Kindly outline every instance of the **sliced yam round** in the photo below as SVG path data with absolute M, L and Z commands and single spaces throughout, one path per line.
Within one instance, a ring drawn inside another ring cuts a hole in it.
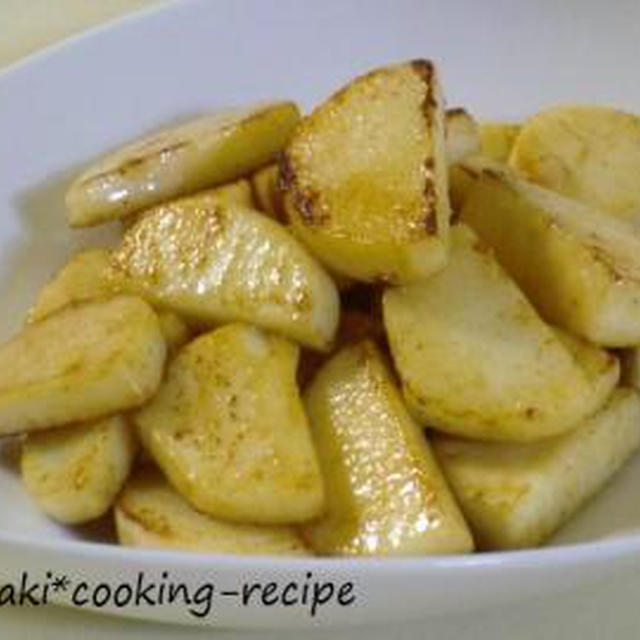
M 473 540 L 420 427 L 410 416 L 383 358 L 372 342 L 366 340 L 343 348 L 322 367 L 305 393 L 305 402 L 327 485 L 327 507 L 323 516 L 302 527 L 303 536 L 312 549 L 321 554 L 370 556 L 460 553 L 473 550 Z
M 37 505 L 52 518 L 65 524 L 79 524 L 99 518 L 108 512 L 127 479 L 137 451 L 137 444 L 130 427 L 122 416 L 115 416 L 90 422 L 29 434 L 22 445 L 21 472 L 24 486 Z
M 115 288 L 142 296 L 158 307 L 170 310 L 210 327 L 233 321 L 251 322 L 316 349 L 327 349 L 333 339 L 338 324 L 339 300 L 335 284 L 320 265 L 284 227 L 258 212 L 236 205 L 222 204 L 214 194 L 204 193 L 174 201 L 149 211 L 125 233 L 121 246 L 113 252 L 108 277 Z
M 279 524 L 306 521 L 320 514 L 324 504 L 323 482 L 295 377 L 298 360 L 298 347 L 286 340 L 245 324 L 231 324 L 199 337 L 184 348 L 169 366 L 167 378 L 152 401 L 133 416 L 142 442 L 173 485 L 195 508 L 216 517 L 242 522 Z
M 527 299 L 497 262 L 491 250 L 465 225 L 456 225 L 452 230 L 452 250 L 450 262 L 444 270 L 424 282 L 385 291 L 383 301 L 384 321 L 394 361 L 402 382 L 405 397 L 412 412 L 423 424 L 445 432 L 475 439 L 502 441 L 532 441 L 569 431 L 602 406 L 619 379 L 618 360 L 606 351 L 580 341 L 569 348 L 541 318 Z
M 640 172 L 640 117 L 613 108 L 591 105 L 570 105 L 557 107 L 540 112 L 527 120 L 515 140 L 509 161 L 525 178 L 547 188 L 623 219 L 640 222 L 640 182 L 637 177 Z
M 571 518 L 585 502 L 603 488 L 640 445 L 640 395 L 631 389 L 616 389 L 603 408 L 569 433 L 526 445 L 472 441 L 436 434 L 433 444 L 437 457 L 482 550 L 499 550 L 537 547 Z
M 110 251 L 106 249 L 92 249 L 76 253 L 55 275 L 41 290 L 34 305 L 30 310 L 28 316 L 28 322 L 40 320 L 72 303 L 83 302 L 115 294 L 113 289 L 104 278 L 109 262 Z
M 153 395 L 161 381 L 166 353 L 166 347 L 156 314 L 150 306 L 141 299 L 130 296 L 118 296 L 109 300 L 72 305 L 38 322 L 28 325 L 14 338 L 0 347 L 0 435 L 38 430 L 96 418 L 140 406 Z
M 108 155 L 91 166 L 72 184 L 67 195 L 68 217 L 69 224 L 74 227 L 90 226 L 127 216 L 137 211 L 192 192 L 232 181 L 273 161 L 276 153 L 284 147 L 300 117 L 298 109 L 292 102 L 276 102 L 246 108 L 212 113 L 159 131 Z
M 293 527 L 233 523 L 211 517 L 196 510 L 173 489 L 158 470 L 151 468 L 144 468 L 137 471 L 127 484 L 115 507 L 114 514 L 118 539 L 124 546 L 158 549 L 171 549 L 221 554 L 262 555 L 284 555 L 303 556 L 310 555 Z

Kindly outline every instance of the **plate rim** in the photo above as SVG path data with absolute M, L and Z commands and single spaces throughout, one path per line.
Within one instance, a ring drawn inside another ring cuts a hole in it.
M 547 565 L 562 566 L 568 568 L 580 565 L 604 565 L 609 561 L 640 554 L 640 531 L 589 541 L 528 549 L 481 552 L 467 554 L 357 557 L 305 557 L 203 553 L 199 552 L 128 547 L 116 544 L 64 538 L 49 540 L 41 537 L 0 532 L 0 557 L 9 548 L 27 553 L 34 550 L 43 553 L 66 553 L 66 560 L 81 559 L 110 559 L 127 562 L 140 558 L 140 562 L 161 561 L 170 565 L 194 566 L 244 570 L 306 569 L 351 571 L 365 569 L 373 575 L 381 575 L 398 572 L 422 572 L 446 569 L 452 571 L 494 569 L 543 569 Z M 139 8 L 123 16 L 116 17 L 64 38 L 0 68 L 0 88 L 13 77 L 49 61 L 91 39 L 107 37 L 113 32 L 133 27 L 153 17 L 178 12 L 197 12 L 209 4 L 206 0 L 162 0 L 150 6 Z

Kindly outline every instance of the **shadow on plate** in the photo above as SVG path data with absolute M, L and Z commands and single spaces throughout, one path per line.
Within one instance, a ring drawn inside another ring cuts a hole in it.
M 0 280 L 0 298 L 3 302 L 3 314 L 0 320 L 0 339 L 5 339 L 21 326 L 25 312 L 33 302 L 38 290 L 75 251 L 87 246 L 104 246 L 112 243 L 118 238 L 118 227 L 114 224 L 87 230 L 72 230 L 66 225 L 65 194 L 72 180 L 78 174 L 79 168 L 73 168 L 53 175 L 46 180 L 18 194 L 12 203 L 15 214 L 19 220 L 20 234 L 9 246 L 2 248 L 2 271 L 4 275 Z

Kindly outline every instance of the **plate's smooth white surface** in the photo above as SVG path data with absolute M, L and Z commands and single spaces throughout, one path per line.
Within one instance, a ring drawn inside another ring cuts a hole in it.
M 3 337 L 16 328 L 36 289 L 77 245 L 109 241 L 109 231 L 71 233 L 64 225 L 62 196 L 71 176 L 86 159 L 154 126 L 203 109 L 273 97 L 293 97 L 309 107 L 353 75 L 381 63 L 419 56 L 433 57 L 441 63 L 449 104 L 465 104 L 482 117 L 519 117 L 553 101 L 596 100 L 640 111 L 640 89 L 635 76 L 640 7 L 631 3 L 614 11 L 601 4 L 574 1 L 561 4 L 488 2 L 479 9 L 471 2 L 311 2 L 250 0 L 206 2 L 185 2 L 75 41 L 0 74 L 0 299 L 3 304 L 0 333 Z M 605 578 L 624 568 L 637 568 L 640 534 L 639 463 L 627 468 L 612 487 L 560 534 L 556 543 L 587 542 L 579 546 L 560 546 L 540 551 L 470 557 L 372 561 L 298 561 L 202 557 L 179 554 L 140 552 L 80 542 L 76 538 L 99 539 L 105 533 L 94 529 L 71 533 L 50 523 L 33 509 L 18 483 L 6 450 L 0 468 L 0 571 L 10 577 L 28 569 L 35 576 L 64 573 L 74 581 L 134 581 L 140 570 L 158 578 L 165 569 L 174 581 L 214 582 L 217 588 L 231 589 L 246 581 L 304 579 L 308 570 L 316 578 L 354 581 L 359 598 L 354 608 L 324 607 L 312 621 L 306 607 L 242 607 L 222 596 L 214 600 L 212 614 L 200 621 L 181 607 L 129 608 L 113 612 L 157 619 L 243 626 L 283 626 L 402 619 L 461 610 L 568 589 L 592 579 Z

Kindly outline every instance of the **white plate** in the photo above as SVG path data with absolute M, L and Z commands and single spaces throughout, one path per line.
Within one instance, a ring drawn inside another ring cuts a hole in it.
M 422 56 L 440 61 L 450 105 L 465 104 L 482 117 L 519 117 L 549 103 L 572 100 L 594 100 L 640 111 L 640 84 L 637 80 L 637 26 L 640 22 L 640 4 L 628 3 L 624 11 L 612 11 L 605 3 L 563 2 L 508 3 L 495 0 L 482 3 L 396 0 L 365 3 L 355 0 L 308 2 L 293 0 L 201 1 L 182 2 L 94 32 L 0 73 L 0 296 L 3 312 L 0 324 L 2 338 L 14 330 L 38 287 L 76 246 L 109 240 L 110 231 L 70 232 L 64 225 L 62 196 L 70 178 L 88 158 L 159 124 L 204 109 L 274 97 L 293 97 L 308 107 L 355 74 L 381 63 Z M 92 589 L 102 582 L 135 584 L 139 572 L 146 572 L 146 581 L 185 582 L 191 589 L 208 582 L 215 586 L 210 614 L 198 619 L 183 606 L 102 607 L 102 611 L 151 619 L 202 624 L 281 627 L 385 621 L 444 614 L 568 590 L 588 580 L 611 579 L 616 572 L 637 568 L 640 551 L 640 463 L 634 462 L 546 549 L 523 552 L 395 560 L 298 560 L 201 556 L 190 554 L 132 551 L 104 543 L 109 533 L 96 527 L 74 532 L 56 526 L 38 514 L 20 488 L 9 446 L 5 446 L 0 467 L 0 578 L 15 581 L 27 570 L 32 581 L 67 575 L 71 587 L 49 597 L 65 604 L 83 580 Z M 250 583 L 275 581 L 282 587 L 291 582 L 353 583 L 357 599 L 352 606 L 323 605 L 312 618 L 309 605 L 243 605 L 237 597 L 220 593 Z M 205 602 L 192 608 L 202 613 Z

